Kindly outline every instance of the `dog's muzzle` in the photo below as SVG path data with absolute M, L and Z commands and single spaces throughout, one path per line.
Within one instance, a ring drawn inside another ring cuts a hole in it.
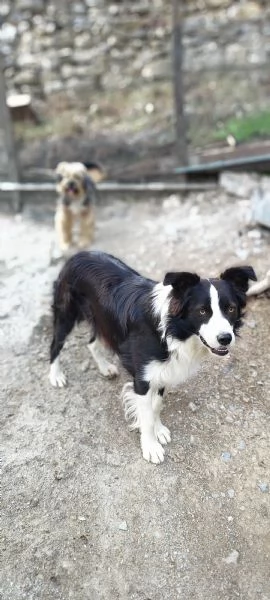
M 214 348 L 209 345 L 203 337 L 199 334 L 198 335 L 198 336 L 203 344 L 214 354 L 220 356 L 224 356 L 228 354 L 230 350 L 225 346 L 230 344 L 232 340 L 232 338 L 231 334 L 226 334 L 224 334 L 224 339 L 222 340 L 221 341 L 222 334 L 219 336 L 217 338 L 220 344 L 219 348 Z M 226 335 L 226 342 L 225 339 L 225 335 Z
M 70 183 L 69 181 L 67 185 L 66 186 L 66 191 L 68 192 L 72 192 L 73 194 L 77 194 L 79 191 L 78 186 L 77 188 L 76 182 L 75 184 L 72 180 Z

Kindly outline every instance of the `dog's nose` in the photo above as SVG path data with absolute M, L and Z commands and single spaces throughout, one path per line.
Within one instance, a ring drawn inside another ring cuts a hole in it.
M 232 339 L 232 335 L 229 333 L 222 333 L 217 336 L 217 339 L 220 345 L 225 346 L 229 345 L 231 343 Z

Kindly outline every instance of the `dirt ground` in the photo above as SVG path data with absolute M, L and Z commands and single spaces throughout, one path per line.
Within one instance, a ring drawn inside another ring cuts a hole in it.
M 25 209 L 22 217 L 0 215 L 1 237 L 1 261 L 0 308 L 2 377 L 1 442 L 3 458 L 0 598 L 7 600 L 270 600 L 269 461 L 269 365 L 270 301 L 266 296 L 249 300 L 245 326 L 236 349 L 228 359 L 209 357 L 200 374 L 166 398 L 162 421 L 171 428 L 172 441 L 166 450 L 165 462 L 157 467 L 142 460 L 138 434 L 128 432 L 119 396 L 126 374 L 122 371 L 119 379 L 110 382 L 99 375 L 87 350 L 88 334 L 82 326 L 70 337 L 62 354 L 69 385 L 66 389 L 53 389 L 48 382 L 48 350 L 51 334 L 50 307 L 52 282 L 60 268 L 53 245 L 52 210 L 32 205 Z M 260 277 L 269 267 L 269 233 L 249 226 L 249 202 L 227 197 L 222 191 L 156 200 L 112 199 L 98 207 L 95 246 L 115 254 L 145 274 L 158 279 L 169 269 L 190 269 L 206 276 L 219 274 L 225 267 L 241 263 L 252 264 Z

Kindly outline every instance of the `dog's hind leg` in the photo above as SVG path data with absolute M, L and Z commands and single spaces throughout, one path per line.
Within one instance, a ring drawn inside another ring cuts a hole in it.
M 105 354 L 106 350 L 103 344 L 99 338 L 94 337 L 89 341 L 88 347 L 97 366 L 99 370 L 102 375 L 108 378 L 113 378 L 119 375 L 118 368 L 106 358 Z
M 59 355 L 63 347 L 66 338 L 71 331 L 75 323 L 75 318 L 66 318 L 61 316 L 57 318 L 54 327 L 54 333 L 53 340 L 51 344 L 50 353 L 50 370 L 49 377 L 51 384 L 55 387 L 64 387 L 66 384 L 66 378 L 61 368 Z
M 50 372 L 49 377 L 51 384 L 55 387 L 64 387 L 66 384 L 66 378 L 61 369 L 59 355 L 63 347 L 66 338 L 73 328 L 76 321 L 79 315 L 72 297 L 67 286 L 63 285 L 63 282 L 57 281 L 54 288 L 54 302 L 53 306 L 54 316 L 54 325 L 53 338 L 50 349 Z

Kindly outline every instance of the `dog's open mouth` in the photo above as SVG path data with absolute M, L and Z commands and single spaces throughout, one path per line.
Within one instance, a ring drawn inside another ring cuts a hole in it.
M 220 346 L 221 347 L 215 348 L 211 347 L 199 333 L 199 337 L 202 342 L 212 353 L 217 355 L 220 356 L 224 356 L 228 354 L 229 352 L 228 348 Z
M 66 190 L 66 192 L 72 195 L 75 195 L 76 196 L 79 192 L 77 188 L 69 187 Z

